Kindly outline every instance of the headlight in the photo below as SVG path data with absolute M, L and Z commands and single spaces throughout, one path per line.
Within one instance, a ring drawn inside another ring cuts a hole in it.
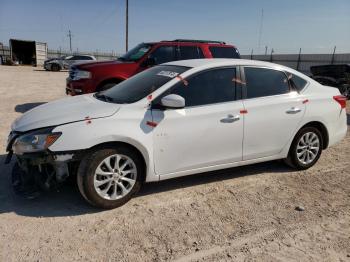
M 87 79 L 91 78 L 91 73 L 89 71 L 77 70 L 75 71 L 74 72 L 74 73 L 72 77 L 72 80 Z
M 19 136 L 14 142 L 12 148 L 13 152 L 18 155 L 22 155 L 24 153 L 40 152 L 46 149 L 50 146 L 60 137 L 61 133 L 58 132 L 52 133 L 51 132 L 52 129 L 46 129 L 42 130 L 39 130 Z

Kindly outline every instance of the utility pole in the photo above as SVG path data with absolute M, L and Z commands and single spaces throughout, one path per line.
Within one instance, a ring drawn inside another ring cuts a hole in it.
M 336 50 L 336 46 L 334 46 L 332 57 L 331 62 L 332 65 L 334 62 L 335 54 Z
M 271 63 L 273 60 L 273 56 L 274 50 L 275 49 L 271 48 L 270 61 Z
M 70 49 L 71 54 L 72 52 L 72 40 L 71 42 L 72 37 L 71 30 L 69 30 L 69 32 L 67 36 L 69 37 Z
M 299 71 L 300 64 L 301 60 L 301 49 L 300 47 L 299 52 L 297 64 L 296 70 Z
M 261 17 L 259 30 L 258 37 L 258 52 L 260 53 L 261 40 L 263 31 L 263 27 L 264 13 L 264 9 L 262 9 L 261 12 Z
M 126 49 L 126 53 L 128 50 L 128 2 L 130 1 L 126 0 L 126 41 L 125 45 Z

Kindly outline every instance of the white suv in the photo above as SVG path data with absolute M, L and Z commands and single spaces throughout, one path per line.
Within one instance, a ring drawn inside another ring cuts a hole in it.
M 284 159 L 286 163 L 298 169 L 306 169 L 315 164 L 323 150 L 341 140 L 346 135 L 346 101 L 337 89 L 324 86 L 297 71 L 279 65 L 257 61 L 228 59 L 202 59 L 173 62 L 156 66 L 134 76 L 109 90 L 94 94 L 66 98 L 42 105 L 26 113 L 13 123 L 8 145 L 9 157 L 13 151 L 17 158 L 17 163 L 14 167 L 14 180 L 17 187 L 25 183 L 17 177 L 34 175 L 41 186 L 50 187 L 53 183 L 62 181 L 70 175 L 76 174 L 80 192 L 89 203 L 102 208 L 114 208 L 127 202 L 139 189 L 142 183 L 161 180 L 214 170 L 278 159 Z

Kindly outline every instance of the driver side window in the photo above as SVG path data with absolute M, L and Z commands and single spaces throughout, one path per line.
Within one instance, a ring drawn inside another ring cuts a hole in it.
M 155 64 L 160 64 L 172 61 L 176 60 L 175 59 L 175 50 L 174 46 L 160 46 L 154 51 L 149 56 L 155 60 Z
M 182 96 L 185 100 L 185 107 L 197 106 L 220 103 L 234 101 L 236 100 L 236 92 L 237 86 L 239 82 L 236 77 L 236 68 L 222 68 L 220 69 L 214 69 L 203 72 L 193 76 L 188 79 L 185 79 L 178 83 L 164 94 L 160 97 L 163 97 L 169 94 L 176 94 Z

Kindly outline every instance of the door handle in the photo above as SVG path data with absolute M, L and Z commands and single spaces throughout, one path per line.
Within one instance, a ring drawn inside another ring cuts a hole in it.
M 296 107 L 293 107 L 286 111 L 287 114 L 294 114 L 298 113 L 302 111 L 300 108 Z
M 236 115 L 228 114 L 225 118 L 221 119 L 220 122 L 225 123 L 232 123 L 237 121 L 240 120 L 240 115 Z

